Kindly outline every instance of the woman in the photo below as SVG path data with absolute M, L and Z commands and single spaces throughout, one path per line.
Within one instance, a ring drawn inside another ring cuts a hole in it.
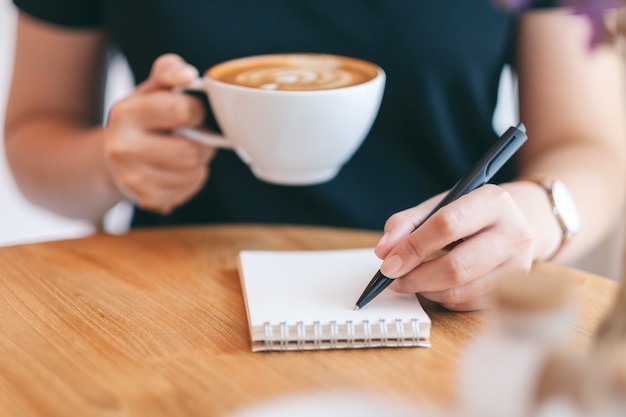
M 494 7 L 491 1 L 412 2 L 292 0 L 195 2 L 192 6 L 175 2 L 48 0 L 13 0 L 20 7 L 15 67 L 5 126 L 7 156 L 20 188 L 33 201 L 65 215 L 96 220 L 121 199 L 130 199 L 136 206 L 133 226 L 215 222 L 253 222 L 315 224 L 376 229 L 386 225 L 376 252 L 384 261 L 381 272 L 396 280 L 393 285 L 397 291 L 418 292 L 452 310 L 483 308 L 497 276 L 526 272 L 534 260 L 572 261 L 586 252 L 615 224 L 624 196 L 626 161 L 622 68 L 619 56 L 613 44 L 588 49 L 589 26 L 581 18 L 559 10 L 532 11 L 519 17 Z M 286 187 L 260 183 L 234 154 L 204 147 L 171 134 L 175 127 L 201 125 L 206 113 L 199 99 L 173 92 L 173 87 L 184 86 L 210 65 L 232 58 L 265 53 L 297 51 L 334 53 L 372 60 L 387 71 L 387 86 L 379 116 L 364 144 L 333 181 L 312 187 Z M 530 138 L 494 185 L 485 185 L 442 209 L 410 234 L 446 190 L 472 166 L 498 136 L 491 126 L 500 72 L 505 64 L 513 64 L 519 78 L 521 117 Z M 99 123 L 105 53 L 112 43 L 124 53 L 138 83 L 134 91 L 111 108 L 106 125 Z M 576 225 L 561 226 L 542 183 L 557 181 L 571 193 L 582 226 L 573 240 Z M 424 260 L 453 243 L 453 249 L 433 261 Z

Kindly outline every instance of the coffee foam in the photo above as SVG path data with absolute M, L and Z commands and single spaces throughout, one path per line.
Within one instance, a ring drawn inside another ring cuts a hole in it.
M 227 83 L 243 86 L 271 90 L 319 90 L 339 88 L 359 84 L 374 78 L 378 72 L 376 66 L 367 62 L 352 58 L 331 55 L 313 54 L 278 54 L 245 58 L 224 63 L 210 69 L 207 74 L 211 77 Z

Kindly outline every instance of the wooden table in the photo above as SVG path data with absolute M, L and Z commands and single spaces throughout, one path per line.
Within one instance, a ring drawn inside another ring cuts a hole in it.
M 339 388 L 370 391 L 422 401 L 449 402 L 454 398 L 455 368 L 460 350 L 469 337 L 481 329 L 483 313 L 452 313 L 430 305 L 425 306 L 432 319 L 432 348 L 395 348 L 341 351 L 252 353 L 236 263 L 240 249 L 323 249 L 374 246 L 380 235 L 374 232 L 323 228 L 241 225 L 136 230 L 121 236 L 99 234 L 87 238 L 0 248 L 0 415 L 23 416 L 218 416 L 281 395 Z M 578 345 L 588 347 L 595 329 L 610 305 L 617 283 L 587 273 L 553 265 L 538 264 L 532 273 L 557 274 L 574 283 L 583 318 L 574 332 Z

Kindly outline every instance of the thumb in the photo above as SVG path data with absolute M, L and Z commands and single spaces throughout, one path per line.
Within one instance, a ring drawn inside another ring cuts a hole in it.
M 159 89 L 185 86 L 195 79 L 199 76 L 198 70 L 184 60 L 179 56 L 175 54 L 165 54 L 157 58 L 154 62 L 150 73 L 148 77 L 145 81 L 138 85 L 136 91 L 140 93 L 145 93 L 154 91 Z

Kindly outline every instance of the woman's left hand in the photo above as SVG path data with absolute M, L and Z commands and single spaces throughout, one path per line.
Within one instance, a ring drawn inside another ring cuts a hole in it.
M 473 310 L 488 307 L 489 296 L 498 277 L 514 274 L 525 275 L 529 272 L 534 256 L 535 235 L 526 216 L 509 192 L 499 186 L 487 184 L 441 208 L 418 228 L 414 230 L 444 195 L 436 196 L 415 207 L 394 214 L 386 222 L 383 235 L 375 250 L 377 256 L 384 260 L 380 270 L 385 276 L 396 279 L 389 287 L 400 292 L 417 293 L 451 310 Z M 438 253 L 448 247 L 452 249 L 437 257 Z

